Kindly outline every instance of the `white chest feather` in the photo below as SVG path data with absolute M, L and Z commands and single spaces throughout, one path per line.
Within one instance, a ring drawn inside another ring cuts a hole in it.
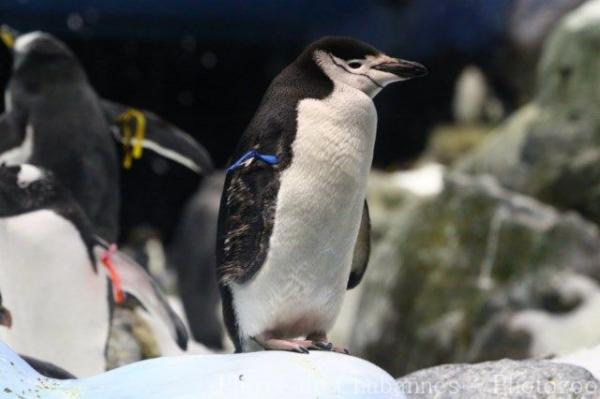
M 293 159 L 291 164 L 282 174 L 268 256 L 261 269 L 250 283 L 232 286 L 239 325 L 243 335 L 252 336 L 269 329 L 276 329 L 292 335 L 329 330 L 341 307 L 350 271 L 353 250 L 361 220 L 367 178 L 371 165 L 376 131 L 377 117 L 373 102 L 368 96 L 354 89 L 337 87 L 326 100 L 305 99 L 298 104 L 297 134 L 293 144 Z
M 86 249 L 73 225 L 53 212 L 43 210 L 15 217 L 0 219 L 0 292 L 3 298 L 3 305 L 11 311 L 13 319 L 12 329 L 0 328 L 0 338 L 18 352 L 53 363 L 79 376 L 87 376 L 102 372 L 105 368 L 104 352 L 108 333 L 109 315 L 107 278 L 101 269 L 99 275 L 93 272 Z
M 33 153 L 33 138 L 34 134 L 33 127 L 28 124 L 26 128 L 25 136 L 23 142 L 18 146 L 10 149 L 0 154 L 0 164 L 4 163 L 8 165 L 16 165 L 28 162 L 31 157 Z

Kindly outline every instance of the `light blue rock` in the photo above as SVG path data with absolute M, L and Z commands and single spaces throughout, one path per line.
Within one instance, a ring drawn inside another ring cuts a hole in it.
M 0 343 L 0 398 L 13 399 L 127 399 L 132 398 L 189 399 L 235 398 L 239 399 L 256 398 L 266 399 L 273 398 L 347 398 L 394 399 L 405 398 L 392 377 L 380 368 L 359 358 L 328 352 L 312 352 L 307 355 L 283 352 L 261 352 L 242 354 L 183 356 L 177 357 L 166 357 L 134 363 L 90 378 L 63 381 L 46 378 L 38 374 L 5 344 Z

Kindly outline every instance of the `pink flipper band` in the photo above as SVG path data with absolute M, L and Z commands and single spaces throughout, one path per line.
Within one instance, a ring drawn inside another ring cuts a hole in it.
M 117 250 L 116 244 L 111 244 L 104 254 L 101 256 L 101 261 L 107 271 L 112 282 L 114 299 L 116 304 L 122 304 L 126 298 L 122 289 L 121 280 L 117 270 L 112 260 L 112 257 Z

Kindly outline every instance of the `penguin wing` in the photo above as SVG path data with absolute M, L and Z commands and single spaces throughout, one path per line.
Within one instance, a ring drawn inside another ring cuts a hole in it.
M 281 74 L 273 81 L 264 96 L 260 107 L 241 138 L 233 158 L 235 166 L 250 150 L 277 157 L 278 163 L 273 165 L 257 160 L 242 164 L 227 173 L 220 205 L 217 241 L 217 277 L 222 287 L 232 282 L 245 283 L 253 277 L 265 261 L 269 248 L 269 242 L 273 228 L 277 198 L 280 184 L 280 175 L 292 162 L 292 147 L 297 125 L 297 105 L 302 96 L 303 92 L 288 82 L 295 82 L 296 70 L 289 70 L 289 75 Z
M 77 379 L 74 375 L 63 369 L 51 363 L 43 361 L 27 356 L 21 354 L 20 356 L 34 369 L 39 373 L 44 376 L 49 378 L 58 379 Z
M 101 106 L 114 134 L 115 140 L 120 144 L 126 145 L 126 140 L 125 124 L 131 123 L 128 116 L 135 120 L 137 124 L 143 123 L 143 127 L 135 126 L 145 131 L 141 145 L 142 147 L 183 166 L 199 174 L 203 174 L 211 171 L 213 167 L 211 158 L 207 150 L 188 134 L 149 111 L 136 109 L 128 106 L 101 99 Z
M 277 172 L 272 166 L 263 164 L 259 162 L 253 162 L 248 165 L 228 173 L 222 195 L 219 216 L 217 244 L 217 276 L 220 284 L 227 284 L 232 282 L 243 283 L 249 280 L 260 269 L 267 256 L 269 239 L 272 231 L 278 181 L 276 176 Z
M 371 228 L 368 204 L 366 200 L 365 201 L 360 226 L 356 243 L 354 248 L 353 259 L 350 276 L 348 282 L 347 289 L 351 289 L 355 287 L 360 283 L 365 272 L 366 271 L 369 259 L 371 246 L 370 237 Z
M 116 251 L 111 255 L 111 259 L 115 267 L 120 278 L 123 290 L 137 299 L 148 313 L 158 318 L 169 330 L 171 335 L 183 351 L 187 348 L 188 336 L 187 330 L 183 322 L 170 306 L 154 279 L 138 264 L 120 251 Z M 100 259 L 107 250 L 107 246 L 104 243 L 94 246 L 94 252 L 96 259 Z

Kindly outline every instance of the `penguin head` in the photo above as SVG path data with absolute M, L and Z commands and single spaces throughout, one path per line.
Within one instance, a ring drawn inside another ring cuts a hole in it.
M 14 52 L 21 55 L 36 54 L 73 56 L 71 52 L 65 44 L 50 34 L 42 31 L 35 31 L 23 34 L 19 33 L 13 29 L 3 26 L 2 30 L 7 36 L 12 34 L 12 43 L 5 41 L 8 46 L 12 48 Z
M 341 84 L 353 87 L 373 97 L 388 84 L 426 75 L 428 70 L 422 65 L 418 63 L 388 56 L 370 45 L 355 39 L 346 37 L 325 37 L 313 43 L 305 50 L 300 59 L 309 59 L 316 63 L 335 84 Z
M 60 186 L 56 184 L 56 180 L 53 174 L 47 171 L 32 165 L 26 164 L 11 166 L 0 165 L 0 218 L 13 216 L 41 209 L 49 208 L 53 204 L 62 196 Z
M 12 316 L 10 311 L 3 306 L 2 297 L 1 292 L 0 294 L 0 326 L 4 326 L 8 328 L 12 327 Z
M 37 31 L 21 34 L 3 24 L 0 28 L 0 39 L 12 50 L 13 58 L 13 74 L 19 78 L 39 83 L 59 81 L 60 82 L 78 80 L 85 76 L 83 70 L 74 54 L 63 42 L 46 32 Z

